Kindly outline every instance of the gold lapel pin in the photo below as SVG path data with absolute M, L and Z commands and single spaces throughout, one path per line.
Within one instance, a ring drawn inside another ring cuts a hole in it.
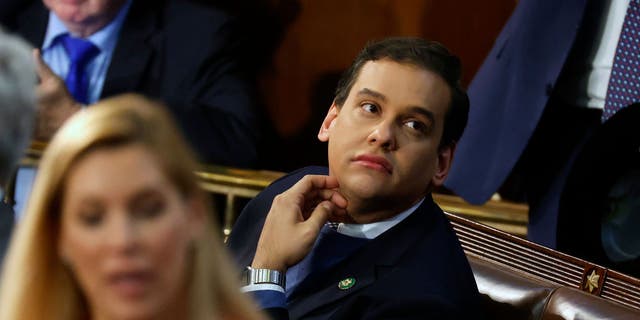
M 341 280 L 338 284 L 338 288 L 342 290 L 346 290 L 352 288 L 356 283 L 356 279 L 353 277 L 348 277 L 348 278 Z

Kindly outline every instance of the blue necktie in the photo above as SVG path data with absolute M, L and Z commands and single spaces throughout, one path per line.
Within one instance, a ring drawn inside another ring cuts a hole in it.
M 65 80 L 66 85 L 69 91 L 76 100 L 77 101 L 84 104 L 88 104 L 88 82 L 89 77 L 86 71 L 86 67 L 93 58 L 98 55 L 100 51 L 99 48 L 89 41 L 80 38 L 76 38 L 66 34 L 61 40 L 64 47 L 70 59 L 70 66 L 68 74 Z
M 629 105 L 640 101 L 640 0 L 631 0 L 625 16 L 622 29 L 616 49 L 611 75 L 608 85 L 604 108 L 601 121 L 605 121 L 619 110 Z

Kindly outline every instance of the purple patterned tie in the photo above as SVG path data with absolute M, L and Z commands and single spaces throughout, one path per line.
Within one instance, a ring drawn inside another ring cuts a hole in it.
M 79 102 L 86 104 L 88 103 L 88 76 L 86 71 L 86 67 L 93 58 L 99 54 L 100 50 L 94 44 L 87 40 L 73 37 L 69 35 L 65 35 L 61 40 L 64 47 L 70 59 L 70 67 L 65 82 L 68 89 L 74 98 Z
M 605 121 L 619 110 L 635 102 L 640 102 L 640 33 L 640 0 L 631 0 L 626 13 L 622 29 L 616 50 L 610 79 L 608 85 L 604 109 L 601 121 Z

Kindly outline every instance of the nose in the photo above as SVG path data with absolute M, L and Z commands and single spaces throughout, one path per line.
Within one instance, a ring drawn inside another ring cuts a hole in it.
M 368 137 L 368 142 L 370 145 L 374 145 L 388 151 L 394 150 L 397 148 L 397 144 L 396 129 L 392 121 L 381 121 L 375 126 L 371 132 Z
M 110 246 L 111 249 L 119 253 L 128 254 L 134 253 L 138 245 L 138 231 L 136 227 L 135 222 L 126 215 L 120 215 L 116 220 L 114 218 L 106 235 L 106 240 Z

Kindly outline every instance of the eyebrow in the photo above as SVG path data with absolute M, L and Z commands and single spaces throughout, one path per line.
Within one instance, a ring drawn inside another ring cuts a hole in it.
M 413 107 L 410 107 L 409 111 L 414 113 L 418 113 L 428 118 L 431 123 L 435 123 L 435 117 L 433 113 L 432 112 L 421 107 L 415 106 L 411 106 Z
M 387 102 L 387 99 L 385 95 L 381 93 L 367 88 L 363 88 L 356 94 L 359 96 L 369 96 L 382 100 L 383 102 Z

